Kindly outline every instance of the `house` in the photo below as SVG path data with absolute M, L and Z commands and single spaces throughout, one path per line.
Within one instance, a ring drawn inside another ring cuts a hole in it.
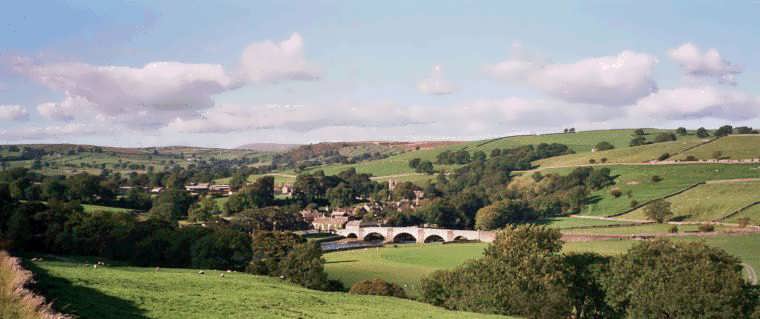
M 210 183 L 192 183 L 189 185 L 185 185 L 185 190 L 189 191 L 190 192 L 205 192 L 209 190 Z
M 300 213 L 302 217 L 305 221 L 310 223 L 314 221 L 315 219 L 320 217 L 324 217 L 325 216 L 318 211 L 319 210 L 313 209 L 307 209 L 309 208 L 302 210 Z
M 150 190 L 151 193 L 157 194 L 163 191 L 164 188 L 162 187 L 155 187 Z
M 210 185 L 209 188 L 209 193 L 211 193 L 223 196 L 228 196 L 232 195 L 232 190 L 230 185 L 226 184 L 220 184 L 218 185 Z
M 313 229 L 323 232 L 333 231 L 339 229 L 343 229 L 348 222 L 350 217 L 344 216 L 336 216 L 326 217 L 322 216 L 322 217 L 315 218 L 312 222 Z
M 283 184 L 279 191 L 280 191 L 281 194 L 291 196 L 293 192 L 293 188 L 292 185 L 287 184 Z

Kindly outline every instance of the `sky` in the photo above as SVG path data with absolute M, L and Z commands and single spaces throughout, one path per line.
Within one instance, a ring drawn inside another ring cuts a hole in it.
M 648 127 L 715 127 L 726 124 L 760 127 L 760 60 L 754 58 L 760 49 L 756 36 L 759 27 L 760 1 L 383 1 L 30 1 L 9 1 L 0 12 L 0 143 L 75 143 L 136 147 L 178 145 L 232 147 L 250 143 L 312 143 L 326 141 L 392 140 L 470 140 L 510 135 L 555 132 L 572 127 L 578 130 Z

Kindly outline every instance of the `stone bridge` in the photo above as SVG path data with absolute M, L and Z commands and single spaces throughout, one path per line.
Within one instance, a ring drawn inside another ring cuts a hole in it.
M 451 242 L 459 240 L 476 240 L 484 242 L 493 242 L 496 233 L 489 231 L 461 230 L 447 229 L 425 228 L 415 226 L 411 227 L 364 227 L 350 226 L 344 229 L 337 230 L 336 234 L 349 238 L 355 238 L 367 241 L 381 240 L 385 242 L 409 242 L 413 241 L 419 243 L 444 242 Z

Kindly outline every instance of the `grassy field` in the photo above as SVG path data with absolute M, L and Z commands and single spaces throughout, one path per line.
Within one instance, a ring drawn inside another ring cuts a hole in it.
M 339 252 L 326 254 L 325 257 L 328 262 L 326 269 L 332 278 L 338 279 L 347 284 L 366 279 L 380 278 L 403 285 L 409 294 L 414 295 L 419 294 L 419 280 L 426 275 L 435 270 L 452 268 L 459 265 L 467 260 L 480 257 L 486 244 L 451 244 L 447 245 L 433 244 L 420 245 L 414 244 L 391 246 L 380 248 Z M 707 244 L 721 248 L 738 257 L 756 269 L 760 269 L 760 240 L 760 234 L 737 236 L 724 236 L 700 238 L 696 237 L 677 237 L 673 241 L 691 241 L 704 240 Z M 606 255 L 622 254 L 639 241 L 632 240 L 606 240 L 587 242 L 571 242 L 564 245 L 564 252 L 595 252 Z
M 674 225 L 666 224 L 644 224 L 642 225 L 615 227 L 597 228 L 575 229 L 568 229 L 563 231 L 563 233 L 574 234 L 584 234 L 607 235 L 623 235 L 646 234 L 662 234 L 669 233 L 670 228 Z M 698 230 L 698 225 L 678 225 L 679 232 L 693 232 Z M 716 231 L 719 231 L 723 228 L 720 226 L 716 226 Z
M 624 212 L 630 208 L 631 201 L 635 200 L 641 203 L 654 199 L 660 198 L 684 189 L 694 184 L 711 180 L 743 178 L 760 178 L 760 165 L 704 164 L 682 164 L 680 165 L 614 165 L 608 166 L 611 170 L 612 175 L 618 176 L 615 185 L 592 193 L 591 200 L 583 212 L 584 215 L 607 216 Z M 566 175 L 573 168 L 544 169 L 543 172 L 554 172 Z M 619 188 L 624 195 L 616 198 L 609 193 L 612 188 Z M 659 182 L 651 181 L 654 175 L 664 178 Z M 632 197 L 625 195 L 630 190 Z
M 33 263 L 32 267 L 43 291 L 59 307 L 65 312 L 87 318 L 378 318 L 408 318 L 411 313 L 416 318 L 500 318 L 504 317 L 448 311 L 425 304 L 408 300 L 386 297 L 349 295 L 344 293 L 332 293 L 309 290 L 286 283 L 279 279 L 255 276 L 239 273 L 226 273 L 220 278 L 221 272 L 207 270 L 205 275 L 199 275 L 197 270 L 181 269 L 161 269 L 158 273 L 152 268 L 120 267 L 101 267 L 94 269 L 77 262 L 46 261 Z
M 131 209 L 118 207 L 103 206 L 99 205 L 87 204 L 83 204 L 80 206 L 82 206 L 85 212 L 105 211 L 116 212 L 127 212 L 132 211 Z
M 743 211 L 726 219 L 727 222 L 732 222 L 736 223 L 743 218 L 749 218 L 752 224 L 756 225 L 760 225 L 760 204 L 754 205 Z
M 710 221 L 718 220 L 752 203 L 760 201 L 760 182 L 742 182 L 740 183 L 721 183 L 701 185 L 697 187 L 668 199 L 672 206 L 672 210 L 674 214 L 673 218 L 679 220 Z M 621 216 L 621 218 L 639 219 L 646 219 L 644 209 L 640 208 L 630 213 Z
M 621 221 L 608 220 L 590 219 L 585 218 L 563 217 L 554 217 L 537 221 L 536 224 L 545 225 L 551 228 L 562 229 L 566 229 L 586 227 L 600 226 L 617 225 L 625 225 L 632 224 L 631 222 Z
M 543 167 L 556 167 L 588 164 L 592 159 L 597 163 L 602 163 L 602 159 L 605 158 L 607 163 L 640 163 L 658 159 L 663 153 L 675 154 L 694 146 L 704 143 L 700 140 L 695 138 L 682 138 L 677 141 L 652 144 L 634 147 L 622 148 L 618 148 L 610 150 L 591 153 L 580 153 L 554 157 L 537 161 L 533 164 Z
M 720 152 L 724 158 L 733 159 L 747 159 L 760 158 L 760 135 L 730 135 L 719 139 L 715 141 L 693 149 L 686 152 L 675 157 L 677 159 L 684 159 L 690 155 L 702 160 L 713 159 L 715 152 Z

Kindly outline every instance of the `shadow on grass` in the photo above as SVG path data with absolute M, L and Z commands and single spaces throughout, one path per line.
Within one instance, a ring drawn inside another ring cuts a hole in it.
M 45 296 L 48 302 L 52 302 L 55 309 L 60 312 L 84 319 L 92 318 L 147 319 L 148 317 L 144 316 L 144 311 L 135 306 L 132 302 L 104 294 L 94 289 L 75 285 L 70 281 L 64 278 L 56 277 L 49 274 L 46 270 L 31 263 L 25 263 L 24 267 L 34 273 L 34 277 L 36 282 L 35 289 L 41 294 Z

